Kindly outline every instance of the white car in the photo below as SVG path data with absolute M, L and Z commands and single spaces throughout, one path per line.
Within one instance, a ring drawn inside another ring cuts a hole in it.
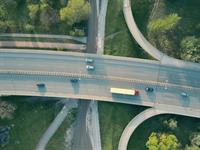
M 94 61 L 94 60 L 90 58 L 87 58 L 85 59 L 86 63 L 93 63 Z
M 182 91 L 181 96 L 186 97 L 190 96 L 185 92 L 183 92 Z
M 86 68 L 88 70 L 94 70 L 95 68 L 95 67 L 91 65 L 87 65 Z

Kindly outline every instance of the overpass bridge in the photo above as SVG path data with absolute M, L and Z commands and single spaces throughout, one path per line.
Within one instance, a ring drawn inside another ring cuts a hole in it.
M 198 109 L 200 108 L 200 66 L 196 65 L 196 68 L 187 68 L 178 66 L 176 67 L 168 65 L 161 65 L 158 61 L 138 59 L 120 57 L 106 56 L 99 56 L 94 54 L 90 54 L 66 52 L 40 51 L 26 50 L 12 50 L 2 49 L 0 52 L 0 95 L 22 95 L 37 96 L 60 97 L 74 98 L 98 100 L 102 101 L 115 102 L 148 106 L 162 105 L 163 106 L 175 106 L 183 108 Z M 138 89 L 140 92 L 140 96 L 132 96 L 112 95 L 110 92 L 110 87 L 114 87 L 134 89 Z M 85 58 L 89 57 L 94 59 L 95 70 L 88 72 L 86 69 L 86 65 Z M 38 83 L 45 83 L 46 87 L 44 90 L 40 91 L 36 85 Z M 152 93 L 145 92 L 145 87 L 152 87 L 156 90 Z M 186 99 L 180 95 L 181 92 L 187 92 L 190 96 Z M 74 78 L 80 79 L 78 83 L 71 83 L 69 79 Z

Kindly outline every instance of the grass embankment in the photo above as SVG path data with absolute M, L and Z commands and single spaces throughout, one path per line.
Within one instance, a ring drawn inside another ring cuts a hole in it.
M 123 0 L 109 0 L 108 5 L 106 21 L 105 45 L 104 49 L 105 49 L 104 53 L 110 55 L 125 56 L 129 57 L 150 58 L 150 56 L 145 53 L 138 45 L 134 40 L 128 29 L 126 24 L 125 21 L 123 13 Z M 152 2 L 150 2 L 147 0 L 132 0 L 132 7 L 139 26 L 141 26 L 143 31 L 145 32 L 149 14 L 152 6 Z
M 34 100 L 28 100 L 32 97 L 5 97 L 0 99 L 4 100 L 9 101 L 17 106 L 17 109 L 12 120 L 0 120 L 0 126 L 5 125 L 9 125 L 9 127 L 12 123 L 14 125 L 13 129 L 12 126 L 10 132 L 10 137 L 9 142 L 6 146 L 1 148 L 1 150 L 35 150 L 36 146 L 39 141 L 39 140 L 55 117 L 60 108 L 58 109 L 56 105 L 56 101 L 40 101 L 39 98 L 34 98 Z M 55 146 L 59 147 L 63 144 L 64 140 L 64 134 L 63 134 L 69 126 L 70 122 L 69 120 L 64 120 L 66 124 L 61 126 L 57 133 L 55 135 L 56 139 L 54 138 L 53 138 L 48 146 L 48 149 L 52 150 L 56 147 Z

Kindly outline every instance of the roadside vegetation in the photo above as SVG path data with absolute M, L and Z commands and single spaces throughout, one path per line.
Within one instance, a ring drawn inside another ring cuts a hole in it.
M 183 116 L 173 115 L 160 115 L 149 119 L 144 122 L 136 129 L 131 138 L 129 142 L 128 149 L 129 150 L 131 150 L 137 147 L 138 150 L 161 150 L 159 149 L 166 150 L 200 150 L 200 120 L 196 118 L 192 118 Z
M 45 100 L 40 98 L 34 97 L 15 97 L 1 97 L 0 102 L 0 108 L 2 107 L 7 110 L 2 111 L 5 113 L 0 113 L 0 127 L 5 127 L 9 129 L 9 135 L 8 140 L 4 146 L 0 148 L 2 150 L 35 150 L 37 144 L 39 140 L 55 117 L 62 107 L 60 104 L 58 107 L 56 100 Z M 74 114 L 71 114 L 64 122 L 65 124 L 61 126 L 53 137 L 48 144 L 47 148 L 50 150 L 54 150 L 56 146 L 64 149 L 64 133 L 69 126 L 70 126 L 74 119 Z
M 90 11 L 90 6 L 87 0 L 82 0 L 5 0 L 7 1 L 1 0 L 0 3 L 0 33 L 38 33 L 67 34 L 81 36 L 85 35 L 87 25 L 87 21 Z
M 150 14 L 146 34 L 149 41 L 160 50 L 169 55 L 173 57 L 185 60 L 196 62 L 200 62 L 200 49 L 199 45 L 200 41 L 200 10 L 198 6 L 200 5 L 200 1 L 196 0 L 190 0 L 192 1 L 184 0 L 177 0 L 173 1 L 165 0 L 155 0 L 154 8 Z M 136 17 L 136 21 L 139 25 L 138 21 Z

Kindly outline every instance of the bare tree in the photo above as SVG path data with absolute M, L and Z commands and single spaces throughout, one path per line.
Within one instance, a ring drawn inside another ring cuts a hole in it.
M 14 105 L 6 101 L 1 101 L 0 99 L 0 118 L 3 119 L 12 119 L 13 118 L 13 114 L 15 111 L 17 107 Z

